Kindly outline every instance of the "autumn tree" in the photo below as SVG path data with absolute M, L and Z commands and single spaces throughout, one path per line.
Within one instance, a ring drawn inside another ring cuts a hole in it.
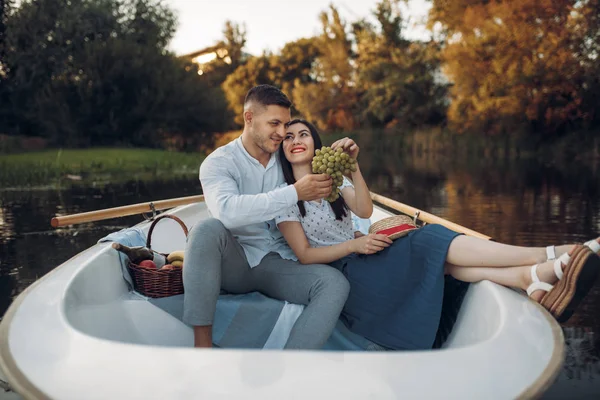
M 315 59 L 311 81 L 310 83 L 295 82 L 293 92 L 293 98 L 298 109 L 304 116 L 323 128 L 342 129 L 349 130 L 356 126 L 354 111 L 356 106 L 355 73 L 352 63 L 353 54 L 352 47 L 352 42 L 345 23 L 342 19 L 337 9 L 332 5 L 328 12 L 323 12 L 320 16 L 322 27 L 322 34 L 316 39 L 322 55 Z
M 490 1 L 460 0 L 453 1 L 433 0 L 429 24 L 441 26 L 446 43 L 443 53 L 445 72 L 453 84 L 451 92 L 452 100 L 448 114 L 449 119 L 458 130 L 471 130 L 491 133 L 510 132 L 523 128 L 548 134 L 559 132 L 594 120 L 596 105 L 585 100 L 594 97 L 599 86 L 589 77 L 597 76 L 598 32 L 596 23 L 599 9 L 597 1 L 553 0 Z
M 247 56 L 244 51 L 247 35 L 245 25 L 227 20 L 224 25 L 223 30 L 223 38 L 216 43 L 213 47 L 215 50 L 215 59 L 207 63 L 202 66 L 203 73 L 201 79 L 206 82 L 211 87 L 219 88 L 231 73 L 246 62 Z
M 293 89 L 295 85 L 307 85 L 316 82 L 316 76 L 315 69 L 318 58 L 324 55 L 319 46 L 320 43 L 318 38 L 301 38 L 301 39 L 287 43 L 282 49 L 279 54 L 270 56 L 271 64 L 272 78 L 290 98 L 294 104 L 295 100 Z
M 248 90 L 252 87 L 259 84 L 270 84 L 278 86 L 276 82 L 273 81 L 271 71 L 271 62 L 269 53 L 261 56 L 248 58 L 245 64 L 241 65 L 227 77 L 222 86 L 228 105 L 234 115 L 234 120 L 239 126 L 243 126 L 243 105 L 245 96 Z
M 245 64 L 241 65 L 224 81 L 223 88 L 230 107 L 234 112 L 238 124 L 242 124 L 241 116 L 244 96 L 248 89 L 256 84 L 267 83 L 280 87 L 290 98 L 294 105 L 294 112 L 314 122 L 321 128 L 337 130 L 350 130 L 360 125 L 381 127 L 391 123 L 399 123 L 410 127 L 427 124 L 438 124 L 444 120 L 447 97 L 447 86 L 439 72 L 439 45 L 435 43 L 411 42 L 403 37 L 403 21 L 398 6 L 399 0 L 381 0 L 374 12 L 377 23 L 371 24 L 363 20 L 356 22 L 350 26 L 342 19 L 337 9 L 332 6 L 320 15 L 322 34 L 312 38 L 304 38 L 286 44 L 278 54 L 267 53 L 257 57 L 251 57 Z
M 249 58 L 246 63 L 238 67 L 225 81 L 222 86 L 231 109 L 234 113 L 236 123 L 243 125 L 242 114 L 244 94 L 255 84 L 272 84 L 281 88 L 292 100 L 295 112 L 314 122 L 321 128 L 351 129 L 356 123 L 353 113 L 356 102 L 354 87 L 354 69 L 351 63 L 352 51 L 352 43 L 345 25 L 335 7 L 331 6 L 329 12 L 324 12 L 320 15 L 323 33 L 317 37 L 300 39 L 286 44 L 279 54 L 266 53 L 261 56 Z
M 321 54 L 317 41 L 313 38 L 303 38 L 286 44 L 278 54 L 266 53 L 261 56 L 249 58 L 245 64 L 241 65 L 232 73 L 228 76 L 222 86 L 230 108 L 235 116 L 235 122 L 241 126 L 243 125 L 242 113 L 243 109 L 243 102 L 246 92 L 252 87 L 259 84 L 271 84 L 281 88 L 295 105 L 294 85 L 306 85 L 315 81 L 313 71 L 316 59 Z M 294 112 L 299 111 L 294 108 Z

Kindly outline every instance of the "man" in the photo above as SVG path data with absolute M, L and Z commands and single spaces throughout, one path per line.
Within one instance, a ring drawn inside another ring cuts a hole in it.
M 291 101 L 278 89 L 269 85 L 259 85 L 248 91 L 244 103 L 244 130 L 239 138 L 211 153 L 200 166 L 200 178 L 207 206 L 213 217 L 194 226 L 188 237 L 185 253 L 185 265 L 183 277 L 185 291 L 183 320 L 194 328 L 194 343 L 196 347 L 212 347 L 212 327 L 217 299 L 221 288 L 235 294 L 258 291 L 270 297 L 306 306 L 293 327 L 285 347 L 296 349 L 320 349 L 332 332 L 349 293 L 349 285 L 345 277 L 337 270 L 325 265 L 302 265 L 292 260 L 293 254 L 274 223 L 274 217 L 300 200 L 308 201 L 326 197 L 331 190 L 332 180 L 326 174 L 308 175 L 291 186 L 281 187 L 284 180 L 277 152 L 285 134 L 285 125 L 290 119 Z

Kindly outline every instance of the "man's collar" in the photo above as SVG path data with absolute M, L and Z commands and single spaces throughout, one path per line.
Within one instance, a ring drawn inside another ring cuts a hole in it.
M 242 137 L 241 136 L 236 139 L 235 140 L 236 144 L 238 147 L 246 157 L 254 163 L 262 166 L 262 164 L 248 152 L 244 145 L 242 141 Z M 278 161 L 278 151 L 274 152 L 276 153 L 272 153 L 266 167 L 263 168 L 268 169 L 272 166 L 272 165 Z

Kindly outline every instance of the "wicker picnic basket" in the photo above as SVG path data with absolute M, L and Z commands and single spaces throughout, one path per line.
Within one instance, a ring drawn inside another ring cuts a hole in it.
M 184 293 L 182 274 L 182 268 L 176 268 L 169 270 L 165 270 L 144 268 L 130 262 L 128 265 L 128 269 L 133 281 L 134 289 L 138 292 L 148 297 L 157 298 L 172 296 Z M 167 257 L 168 254 L 158 252 L 151 249 L 151 242 L 152 234 L 157 223 L 162 219 L 167 218 L 175 220 L 181 227 L 187 237 L 188 233 L 188 229 L 182 220 L 175 216 L 171 215 L 162 215 L 154 220 L 150 226 L 147 238 L 146 247 L 154 252 Z

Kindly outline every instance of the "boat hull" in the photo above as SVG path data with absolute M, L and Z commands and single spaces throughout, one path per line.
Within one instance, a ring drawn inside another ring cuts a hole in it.
M 466 294 L 454 328 L 441 350 L 401 352 L 295 351 L 239 349 L 193 349 L 191 328 L 144 299 L 129 292 L 123 280 L 117 256 L 106 242 L 94 246 L 71 259 L 29 287 L 13 303 L 0 324 L 0 367 L 13 387 L 25 398 L 86 399 L 246 398 L 251 399 L 311 398 L 482 398 L 501 399 L 539 396 L 553 381 L 560 369 L 564 355 L 564 341 L 561 328 L 542 307 L 516 292 L 486 281 L 471 285 Z M 190 226 L 208 216 L 203 203 L 170 210 Z M 184 239 L 174 236 L 179 229 L 174 225 L 172 233 L 167 229 L 157 229 L 156 243 L 169 247 L 160 251 L 171 251 L 180 248 Z M 373 217 L 377 219 L 388 214 L 379 207 Z M 148 223 L 139 226 L 147 231 Z

